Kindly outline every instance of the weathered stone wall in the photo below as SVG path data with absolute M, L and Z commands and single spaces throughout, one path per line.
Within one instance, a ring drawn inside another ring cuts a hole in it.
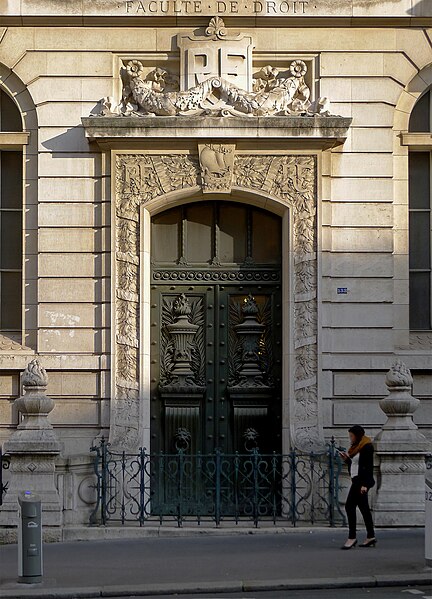
M 319 96 L 330 96 L 334 113 L 354 118 L 346 144 L 322 154 L 319 199 L 320 310 L 319 315 L 320 379 L 325 431 L 345 437 L 346 427 L 354 421 L 363 422 L 373 435 L 385 419 L 376 402 L 385 393 L 384 374 L 398 353 L 414 373 L 414 395 L 423 400 L 414 418 L 430 437 L 432 432 L 432 336 L 408 334 L 407 191 L 407 149 L 401 145 L 398 132 L 407 128 L 408 114 L 416 98 L 432 80 L 419 78 L 423 85 L 404 91 L 419 72 L 432 62 L 432 35 L 429 29 L 394 27 L 260 27 L 247 29 L 233 23 L 233 28 L 252 34 L 255 44 L 254 59 L 265 65 L 282 56 L 314 60 Z M 110 278 L 110 165 L 98 146 L 86 140 L 80 118 L 89 114 L 100 98 L 119 94 L 118 67 L 121 58 L 154 57 L 155 66 L 174 59 L 173 38 L 187 27 L 51 27 L 13 26 L 0 29 L 0 83 L 13 94 L 23 110 L 32 134 L 27 156 L 26 189 L 26 311 L 25 318 L 27 350 L 3 348 L 0 354 L 0 443 L 7 438 L 18 420 L 11 401 L 20 394 L 19 373 L 35 351 L 50 375 L 49 394 L 57 402 L 51 418 L 68 455 L 87 452 L 93 438 L 109 426 Z M 337 294 L 337 288 L 347 288 L 347 294 Z

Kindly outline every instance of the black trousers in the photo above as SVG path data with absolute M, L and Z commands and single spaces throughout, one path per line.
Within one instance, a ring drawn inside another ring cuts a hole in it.
M 346 501 L 345 508 L 348 520 L 349 530 L 349 539 L 356 539 L 356 508 L 358 507 L 362 515 L 366 528 L 368 538 L 373 538 L 375 535 L 373 522 L 368 500 L 368 494 L 366 493 L 362 494 L 360 490 L 362 485 L 354 478 Z

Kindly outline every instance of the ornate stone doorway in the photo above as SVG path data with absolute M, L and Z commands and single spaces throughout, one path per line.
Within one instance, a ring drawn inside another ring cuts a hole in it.
M 165 283 L 172 307 L 182 293 L 192 293 L 191 303 L 197 302 L 197 281 L 173 281 L 169 278 L 153 281 L 157 268 L 151 266 L 151 218 L 164 210 L 192 201 L 202 207 L 206 193 L 211 203 L 222 196 L 222 203 L 232 197 L 244 204 L 270 210 L 282 217 L 282 329 L 282 375 L 282 451 L 294 445 L 307 450 L 322 443 L 318 382 L 317 317 L 317 240 L 316 207 L 317 195 L 316 154 L 289 154 L 285 151 L 263 152 L 230 148 L 231 158 L 225 161 L 230 177 L 223 181 L 224 194 L 206 174 L 198 145 L 187 143 L 175 153 L 155 148 L 134 152 L 114 152 L 113 159 L 115 186 L 115 206 L 112 223 L 115 234 L 115 248 L 113 254 L 113 297 L 114 313 L 112 337 L 113 343 L 111 422 L 110 440 L 114 446 L 133 450 L 140 446 L 151 447 L 152 403 L 161 401 L 152 391 L 159 383 L 159 374 L 153 375 L 152 341 L 150 332 L 159 326 L 157 318 L 153 319 L 151 306 L 159 301 L 151 299 L 152 285 Z M 260 292 L 257 286 L 234 290 L 243 300 Z M 183 427 L 181 421 L 170 434 Z
M 151 299 L 151 451 L 171 453 L 180 446 L 196 453 L 209 453 L 218 448 L 227 453 L 257 446 L 264 452 L 281 451 L 281 366 L 282 362 L 281 245 L 281 218 L 264 210 L 224 200 L 207 202 L 201 201 L 166 211 L 153 217 L 151 227 L 152 250 Z

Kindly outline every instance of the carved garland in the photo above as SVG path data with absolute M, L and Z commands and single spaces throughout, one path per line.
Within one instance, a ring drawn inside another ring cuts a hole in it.
M 112 413 L 112 443 L 127 448 L 136 448 L 140 444 L 139 425 L 139 274 L 139 206 L 157 197 L 180 188 L 193 188 L 201 185 L 199 158 L 188 155 L 160 155 L 124 154 L 116 157 L 116 231 L 115 250 L 116 254 L 115 309 L 115 395 Z M 294 386 L 294 403 L 289 409 L 296 446 L 302 449 L 309 449 L 321 442 L 317 387 L 317 315 L 316 292 L 317 283 L 316 242 L 316 169 L 315 156 L 243 155 L 234 157 L 233 186 L 271 195 L 293 208 L 294 288 L 294 347 L 295 355 Z

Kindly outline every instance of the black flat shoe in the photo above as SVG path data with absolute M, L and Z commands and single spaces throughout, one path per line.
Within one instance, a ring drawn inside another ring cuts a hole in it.
M 366 547 L 375 547 L 377 542 L 377 539 L 375 538 L 372 539 L 368 541 L 365 541 L 365 542 L 359 545 L 359 547 L 365 548 Z
M 341 550 L 349 550 L 353 548 L 357 545 L 357 540 L 355 540 L 353 544 L 349 546 L 343 545 L 341 548 Z

